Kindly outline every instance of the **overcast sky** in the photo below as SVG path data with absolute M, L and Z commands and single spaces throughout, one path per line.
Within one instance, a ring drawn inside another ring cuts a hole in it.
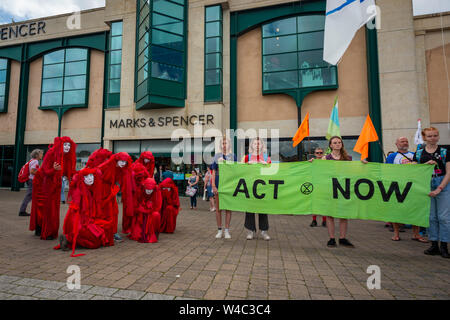
M 66 13 L 70 13 L 79 10 L 83 10 L 105 6 L 105 0 L 0 0 L 0 24 L 10 23 L 12 18 L 16 22 L 30 19 L 43 17 Z M 413 0 L 414 15 L 418 15 L 450 11 L 450 0 Z M 389 0 L 393 2 L 398 0 Z

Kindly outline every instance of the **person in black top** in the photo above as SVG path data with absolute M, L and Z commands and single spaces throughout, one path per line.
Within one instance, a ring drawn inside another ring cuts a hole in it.
M 432 242 L 431 247 L 423 252 L 428 255 L 435 255 L 439 254 L 445 258 L 450 258 L 448 251 L 448 244 L 450 241 L 450 188 L 448 185 L 450 178 L 450 165 L 447 150 L 438 145 L 439 139 L 439 131 L 433 127 L 423 129 L 422 134 L 423 138 L 426 143 L 425 147 L 418 149 L 414 156 L 413 160 L 419 163 L 434 165 L 434 170 L 431 183 L 431 191 L 428 195 L 431 197 L 429 238 Z M 440 249 L 437 243 L 440 241 Z

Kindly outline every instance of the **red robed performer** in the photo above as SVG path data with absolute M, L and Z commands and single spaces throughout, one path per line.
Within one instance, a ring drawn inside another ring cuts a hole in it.
M 45 155 L 42 165 L 36 173 L 33 181 L 32 206 L 29 229 L 39 235 L 41 239 L 46 240 L 57 239 L 59 228 L 60 208 L 62 177 L 65 176 L 70 182 L 76 171 L 76 145 L 70 137 L 56 137 L 53 144 Z
M 150 178 L 153 178 L 154 174 L 155 164 L 155 160 L 153 155 L 152 152 L 148 151 L 144 151 L 146 152 L 142 152 L 139 158 L 133 164 L 139 163 L 143 165 L 146 169 L 148 173 Z
M 180 206 L 179 198 L 178 189 L 174 182 L 171 178 L 167 178 L 159 184 L 161 190 L 163 202 L 161 212 L 161 223 L 160 232 L 169 233 L 174 233 L 176 226 L 176 222 L 177 216 L 179 212 Z
M 111 194 L 117 194 L 118 190 L 116 183 L 120 183 L 120 190 L 122 194 L 123 211 L 122 228 L 122 233 L 129 233 L 131 230 L 131 223 L 134 212 L 133 203 L 133 186 L 131 166 L 132 161 L 130 156 L 125 152 L 121 152 L 111 156 L 108 160 L 103 163 L 98 167 L 102 173 L 102 195 L 103 203 L 102 214 L 104 220 L 108 220 L 108 217 L 113 217 L 114 221 L 114 233 L 117 233 L 118 219 L 118 205 L 115 196 L 113 198 Z
M 63 235 L 59 237 L 60 245 L 54 248 L 57 249 L 61 248 L 65 250 L 69 249 L 69 243 L 72 249 L 72 257 L 80 256 L 85 254 L 74 255 L 74 252 L 77 245 L 87 248 L 95 249 L 101 246 L 114 246 L 113 232 L 114 226 L 114 220 L 112 216 L 106 216 L 107 220 L 105 220 L 102 214 L 102 188 L 101 173 L 98 168 L 85 168 L 75 175 L 70 186 L 71 193 L 70 194 L 70 206 L 65 218 L 63 228 Z
M 159 230 L 160 226 L 160 213 L 162 201 L 161 191 L 153 178 L 146 178 L 137 191 L 140 201 L 137 207 L 135 215 L 133 218 L 132 229 L 131 233 L 129 236 L 130 239 L 145 243 L 154 243 L 158 241 Z
M 112 152 L 106 149 L 101 148 L 96 150 L 90 155 L 86 164 L 86 167 L 90 168 L 94 168 L 99 166 L 101 164 L 107 160 L 112 156 Z

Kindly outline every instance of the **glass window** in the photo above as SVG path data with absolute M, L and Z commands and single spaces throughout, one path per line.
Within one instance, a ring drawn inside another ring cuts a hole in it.
M 183 37 L 179 36 L 169 33 L 153 29 L 152 34 L 152 43 L 158 45 L 164 46 L 170 48 L 178 50 L 183 50 Z
M 214 37 L 212 38 L 207 38 L 205 44 L 205 53 L 221 52 L 222 50 L 221 45 L 222 41 L 221 37 Z
M 7 110 L 6 106 L 7 96 L 6 98 L 7 92 L 7 81 L 8 81 L 7 77 L 8 71 L 8 60 L 6 59 L 0 59 L 0 112 L 6 112 Z
M 293 52 L 295 53 L 291 53 L 272 55 L 268 55 L 263 57 L 263 71 L 266 72 L 276 71 L 291 70 L 297 69 L 297 53 Z
M 63 74 L 64 64 L 54 64 L 52 65 L 48 65 L 44 67 L 43 76 L 44 78 L 59 77 L 63 76 Z
M 43 79 L 42 86 L 42 92 L 55 91 L 62 91 L 63 79 L 64 78 L 60 77 L 58 78 Z
M 59 50 L 46 54 L 44 57 L 44 64 L 47 64 L 60 63 L 64 62 L 64 50 Z
M 78 76 L 64 77 L 64 88 L 65 90 L 80 89 L 85 89 L 86 87 L 86 76 L 82 75 Z
M 164 63 L 178 66 L 182 66 L 183 64 L 183 53 L 181 52 L 158 46 L 152 46 L 152 60 L 155 61 Z
M 87 58 L 87 50 L 83 49 L 67 49 L 66 52 L 66 62 L 75 61 L 86 60 Z
M 54 92 L 42 93 L 41 101 L 41 105 L 44 106 L 57 106 L 62 104 L 62 91 L 58 92 Z
M 115 22 L 111 24 L 111 36 L 121 36 L 122 34 L 122 21 L 118 22 Z
M 282 35 L 293 34 L 297 33 L 296 24 L 296 17 L 292 17 L 294 18 L 283 19 L 283 20 L 276 21 L 272 23 L 264 25 L 262 29 L 263 35 L 263 37 L 279 36 Z
M 205 12 L 205 21 L 209 22 L 210 21 L 216 21 L 221 20 L 222 16 L 221 7 L 219 6 L 212 6 L 210 7 L 206 7 Z
M 206 78 L 205 79 L 205 85 L 216 85 L 221 84 L 221 70 L 217 70 L 207 70 L 205 73 Z
M 160 13 L 173 17 L 180 19 L 183 19 L 184 15 L 184 7 L 180 5 L 170 2 L 166 0 L 153 0 L 153 10 Z
M 213 6 L 205 7 L 205 42 L 204 69 L 205 67 L 204 81 L 205 85 L 204 90 L 204 101 L 222 101 L 222 71 L 223 65 L 222 61 L 223 57 L 222 47 L 223 35 L 223 22 L 222 9 L 221 5 L 217 5 Z
M 114 79 L 122 77 L 121 76 L 121 65 L 119 64 L 117 65 L 111 65 L 110 72 L 110 79 Z
M 181 68 L 154 62 L 152 62 L 152 77 L 155 77 L 161 79 L 173 81 L 182 82 L 183 80 L 183 69 Z
M 221 54 L 219 53 L 214 53 L 212 54 L 207 54 L 206 57 L 206 69 L 217 69 L 222 67 L 221 60 Z
M 108 69 L 108 73 L 107 90 L 106 107 L 119 107 L 120 96 L 116 95 L 120 93 L 121 81 L 122 44 L 123 25 L 122 21 L 119 21 L 111 23 L 110 42 L 109 40 L 110 46 L 109 51 L 110 61 Z M 147 50 L 145 50 L 148 46 L 148 22 L 147 23 L 147 28 L 145 28 L 145 21 L 148 21 L 148 17 L 147 17 L 139 28 L 139 34 L 140 40 L 138 45 L 138 49 L 141 54 L 138 57 L 138 63 L 142 63 L 141 58 Z M 145 16 L 148 12 L 148 5 L 145 5 Z M 115 94 L 110 98 L 109 94 Z
M 86 98 L 88 66 L 88 49 L 74 48 L 69 48 L 49 53 L 44 56 L 41 92 L 41 106 L 51 106 L 78 105 L 86 103 Z
M 63 101 L 64 105 L 75 104 L 83 104 L 85 101 L 85 90 L 74 90 L 72 91 L 64 91 L 64 96 Z
M 121 50 L 116 50 L 111 52 L 111 64 L 116 64 L 121 63 L 122 55 L 122 54 Z
M 323 53 L 324 29 L 325 17 L 321 15 L 311 15 L 309 16 L 300 16 L 283 19 L 266 24 L 262 26 L 263 83 L 263 90 L 272 90 L 295 89 L 306 87 L 337 86 L 337 68 L 323 61 Z
M 210 37 L 219 36 L 221 35 L 221 23 L 219 22 L 208 22 L 210 23 L 206 23 L 206 37 Z
M 183 21 L 169 17 L 165 16 L 155 13 L 153 13 L 153 27 L 167 31 L 181 35 L 183 35 Z
M 263 54 L 273 54 L 287 52 L 293 52 L 297 51 L 297 42 L 296 37 L 297 36 L 294 35 L 290 36 L 285 36 L 263 39 Z
M 74 62 L 66 63 L 65 66 L 65 76 L 78 75 L 87 73 L 86 72 L 86 68 L 87 62 L 85 61 L 80 61 L 78 62 Z
M 292 89 L 298 87 L 298 71 L 289 71 L 287 72 L 265 73 L 264 76 L 264 90 Z

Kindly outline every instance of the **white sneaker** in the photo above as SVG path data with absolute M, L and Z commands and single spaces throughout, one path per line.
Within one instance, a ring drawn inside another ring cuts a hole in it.
M 224 235 L 225 239 L 231 239 L 231 236 L 228 229 L 225 229 Z
M 217 234 L 216 234 L 215 238 L 220 239 L 221 238 L 223 233 L 222 230 L 218 230 Z
M 263 238 L 263 239 L 267 241 L 271 239 L 267 232 L 268 231 L 261 231 L 261 235 Z
M 249 231 L 246 238 L 248 240 L 252 240 L 254 237 L 255 233 L 253 231 Z
M 212 212 L 217 211 L 215 210 L 217 209 L 213 208 L 209 210 Z

